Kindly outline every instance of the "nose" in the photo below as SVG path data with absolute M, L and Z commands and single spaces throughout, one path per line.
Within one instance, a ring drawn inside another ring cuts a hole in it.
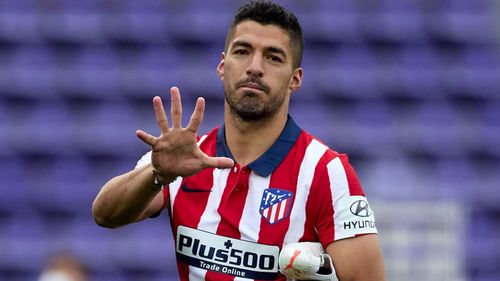
M 246 70 L 247 75 L 252 76 L 259 77 L 263 77 L 263 58 L 257 54 L 255 54 L 252 58 L 250 64 L 248 65 L 247 72 Z

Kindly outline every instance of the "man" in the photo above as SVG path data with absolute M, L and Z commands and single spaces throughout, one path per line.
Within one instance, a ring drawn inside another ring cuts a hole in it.
M 224 86 L 224 125 L 198 138 L 197 132 L 203 117 L 205 103 L 199 97 L 188 125 L 183 128 L 181 124 L 182 107 L 179 88 L 174 87 L 170 89 L 171 98 L 170 119 L 166 117 L 160 96 L 153 99 L 154 110 L 161 133 L 157 138 L 138 129 L 137 136 L 151 147 L 151 152 L 142 157 L 134 170 L 114 178 L 104 185 L 93 204 L 93 215 L 98 225 L 114 228 L 155 216 L 164 208 L 168 208 L 176 245 L 177 264 L 181 280 L 230 280 L 243 278 L 265 280 L 285 280 L 284 276 L 278 273 L 279 250 L 296 242 L 320 242 L 332 260 L 340 281 L 384 280 L 383 263 L 373 216 L 357 178 L 345 155 L 335 152 L 298 127 L 287 113 L 291 94 L 300 88 L 303 74 L 301 63 L 303 43 L 301 28 L 295 16 L 277 4 L 263 1 L 254 1 L 244 5 L 238 10 L 228 34 L 217 72 Z M 301 252 L 297 249 L 288 266 L 293 267 L 296 256 Z

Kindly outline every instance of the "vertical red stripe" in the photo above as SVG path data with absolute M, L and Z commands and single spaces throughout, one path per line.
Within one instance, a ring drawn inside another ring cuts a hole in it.
M 291 199 L 293 198 L 289 198 L 288 197 L 287 202 L 286 208 L 289 209 L 291 208 Z
M 314 173 L 314 176 L 306 206 L 306 230 L 300 241 L 316 241 L 319 239 L 320 242 L 326 241 L 334 238 L 334 213 L 330 186 L 330 182 L 326 165 L 337 156 L 339 155 L 328 150 L 319 161 Z
M 275 206 L 273 206 L 276 210 L 273 222 L 277 221 L 279 218 L 279 216 L 281 209 L 282 202 L 278 202 L 280 203 L 275 204 Z
M 266 217 L 268 221 L 271 221 L 272 207 L 273 206 L 267 208 L 267 213 Z
M 239 168 L 239 172 L 231 172 L 225 189 L 222 198 L 218 211 L 221 217 L 221 220 L 216 231 L 218 235 L 226 236 L 239 239 L 241 235 L 238 228 L 242 216 L 245 203 L 248 193 L 249 179 L 251 171 L 248 167 Z M 207 280 L 229 281 L 234 280 L 234 276 L 224 274 L 211 271 L 207 271 L 205 278 Z
M 271 176 L 269 188 L 277 188 L 292 192 L 294 195 L 288 199 L 288 204 L 292 206 L 295 199 L 295 194 L 297 186 L 298 176 L 300 165 L 304 158 L 306 148 L 312 139 L 307 134 L 302 132 L 297 141 L 289 153 L 283 160 Z M 282 246 L 284 237 L 288 229 L 290 222 L 289 216 L 273 224 L 269 223 L 265 218 L 261 218 L 259 237 L 258 243 Z M 287 207 L 282 205 L 282 209 Z
M 210 192 L 185 192 L 179 189 L 175 198 L 170 198 L 175 201 L 172 202 L 174 211 L 172 214 L 172 230 L 174 238 L 176 238 L 177 228 L 179 225 L 183 225 L 194 228 L 197 228 L 202 215 L 205 210 Z M 183 184 L 187 184 L 190 188 L 197 188 L 210 189 L 213 185 L 213 169 L 205 169 L 199 173 L 183 180 Z M 202 150 L 210 156 L 214 156 L 216 148 L 215 144 L 216 134 L 216 130 L 214 130 L 204 141 L 201 145 Z M 189 267 L 188 265 L 178 261 L 177 266 L 179 272 L 180 281 L 189 281 Z
M 350 195 L 353 196 L 357 195 L 364 196 L 365 196 L 365 194 L 362 189 L 362 187 L 356 174 L 354 169 L 348 160 L 348 156 L 345 154 L 341 154 L 339 157 L 345 171 L 348 183 Z

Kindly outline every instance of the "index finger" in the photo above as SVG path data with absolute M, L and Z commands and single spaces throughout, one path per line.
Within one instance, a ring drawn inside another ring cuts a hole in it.
M 205 101 L 203 98 L 199 97 L 196 102 L 196 105 L 189 122 L 186 128 L 187 129 L 192 132 L 195 133 L 197 132 L 202 122 L 204 113 L 205 105 Z
M 168 124 L 168 119 L 164 110 L 161 98 L 158 96 L 153 97 L 153 102 L 156 119 L 159 127 L 162 134 L 166 134 L 167 133 L 169 129 Z

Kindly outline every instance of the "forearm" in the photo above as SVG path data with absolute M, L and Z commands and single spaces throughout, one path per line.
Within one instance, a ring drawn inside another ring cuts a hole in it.
M 92 212 L 96 223 L 104 227 L 114 228 L 135 222 L 141 219 L 150 207 L 152 200 L 157 196 L 160 191 L 153 183 L 152 168 L 151 164 L 146 166 L 136 169 L 112 179 L 103 186 L 93 203 Z

